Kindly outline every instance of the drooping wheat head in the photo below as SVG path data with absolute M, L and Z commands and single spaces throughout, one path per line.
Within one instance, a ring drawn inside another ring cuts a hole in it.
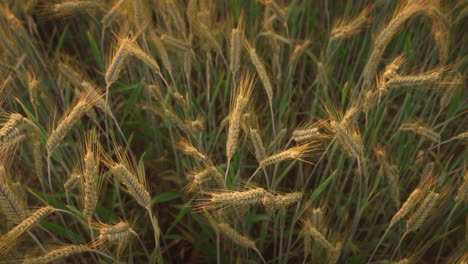
M 230 63 L 230 70 L 235 77 L 240 67 L 241 55 L 242 48 L 243 30 L 243 16 L 241 15 L 239 19 L 238 24 L 236 28 L 232 29 L 231 33 L 230 52 L 230 57 L 229 61 Z
M 96 132 L 92 130 L 86 140 L 83 162 L 83 171 L 81 175 L 81 179 L 83 207 L 83 215 L 89 220 L 93 219 L 92 218 L 98 201 L 100 185 L 99 176 L 99 159 L 97 151 L 97 145 Z
M 159 74 L 160 73 L 160 69 L 159 65 L 156 60 L 152 58 L 149 54 L 142 49 L 137 43 L 133 42 L 128 42 L 128 43 L 125 47 L 128 53 L 129 54 L 137 58 L 138 59 L 151 69 L 157 74 Z
M 269 101 L 271 107 L 272 104 L 273 96 L 273 87 L 263 62 L 262 61 L 258 55 L 256 49 L 250 45 L 248 41 L 244 39 L 244 46 L 245 46 L 247 50 L 252 63 L 255 67 L 259 77 L 263 85 Z
M 70 177 L 65 181 L 64 186 L 64 188 L 66 192 L 70 192 L 72 190 L 76 188 L 81 185 L 81 180 L 82 176 L 78 173 L 75 172 L 70 175 Z
M 218 222 L 217 225 L 219 232 L 231 240 L 235 243 L 241 246 L 255 250 L 257 250 L 255 243 L 255 242 L 246 236 L 240 233 L 236 230 L 226 223 L 222 222 Z
M 399 130 L 404 131 L 409 131 L 421 136 L 425 139 L 426 139 L 435 143 L 439 143 L 440 141 L 440 134 L 436 132 L 432 129 L 426 125 L 421 122 L 415 121 L 417 122 L 410 122 L 404 123 L 400 126 Z
M 410 232 L 415 231 L 421 227 L 421 226 L 432 211 L 436 204 L 439 199 L 439 194 L 431 191 L 413 214 L 410 216 L 406 224 L 406 232 Z
M 12 146 L 21 139 L 25 137 L 24 133 L 29 121 L 24 117 L 20 114 L 16 113 L 9 114 L 8 121 L 5 122 L 0 130 L 0 149 L 6 150 Z
M 206 162 L 209 160 L 206 154 L 205 154 L 201 152 L 190 142 L 188 138 L 180 137 L 177 141 L 176 145 L 178 149 L 179 149 L 184 153 L 188 155 L 201 162 Z
M 101 8 L 100 2 L 96 1 L 82 1 L 72 0 L 70 1 L 66 1 L 59 3 L 53 4 L 52 7 L 52 11 L 60 16 L 68 16 L 81 12 L 86 12 L 94 10 Z
M 122 6 L 125 2 L 125 0 L 119 0 L 108 10 L 101 20 L 101 22 L 104 28 L 105 28 L 109 27 L 121 11 L 121 8 Z
M 292 65 L 297 62 L 300 57 L 304 54 L 312 43 L 310 40 L 305 40 L 303 43 L 296 45 L 292 54 L 289 62 L 291 66 Z
M 0 256 L 4 255 L 14 244 L 19 238 L 22 235 L 29 230 L 35 225 L 42 219 L 50 214 L 56 210 L 52 206 L 47 206 L 41 208 L 37 210 L 8 232 L 0 237 Z
M 293 130 L 291 139 L 298 143 L 302 143 L 311 141 L 316 140 L 320 138 L 324 138 L 326 136 L 320 132 L 320 123 L 305 123 L 300 125 L 294 130 Z
M 283 195 L 265 195 L 262 201 L 262 203 L 266 210 L 269 215 L 273 215 L 274 212 L 278 210 L 283 209 L 294 203 L 295 203 L 299 202 L 302 198 L 304 193 L 300 192 L 292 192 L 294 193 L 290 193 Z
M 241 125 L 241 119 L 242 115 L 247 108 L 249 104 L 253 86 L 255 81 L 247 74 L 241 78 L 237 91 L 236 95 L 232 98 L 231 103 L 231 108 L 229 116 L 229 126 L 227 135 L 226 148 L 226 155 L 228 160 L 230 160 L 234 154 L 238 144 Z
M 302 219 L 303 231 L 304 229 L 305 235 L 307 235 L 308 236 L 319 245 L 326 250 L 327 254 L 329 256 L 329 260 L 331 258 L 335 249 L 330 242 L 326 239 L 324 235 L 318 231 L 316 227 L 313 226 L 310 220 L 306 220 Z
M 151 203 L 151 199 L 147 190 L 145 186 L 139 181 L 139 177 L 133 173 L 127 168 L 122 164 L 116 164 L 110 168 L 112 174 L 116 176 L 125 186 L 129 194 L 143 207 L 149 207 Z
M 163 42 L 159 36 L 152 30 L 149 35 L 152 42 L 156 48 L 159 54 L 159 58 L 160 58 L 165 69 L 172 75 L 172 69 L 173 67 L 167 50 Z
M 368 23 L 372 21 L 372 19 L 368 17 L 368 13 L 372 10 L 372 6 L 368 6 L 363 9 L 357 17 L 353 19 L 348 18 L 340 19 L 333 25 L 330 35 L 330 39 L 333 40 L 345 39 L 349 38 L 353 36 L 362 30 Z
M 227 215 L 234 214 L 241 215 L 252 206 L 261 204 L 265 196 L 270 195 L 265 189 L 256 187 L 247 190 L 235 191 L 222 190 L 210 191 L 202 191 L 202 193 L 208 195 L 209 197 L 199 199 L 195 206 L 195 209 L 200 210 L 206 209 L 207 210 L 216 210 L 219 214 L 223 215 Z
M 77 102 L 69 106 L 64 114 L 61 119 L 53 130 L 52 130 L 46 143 L 46 148 L 48 156 L 50 157 L 54 151 L 69 132 L 75 123 L 85 114 L 91 109 L 98 99 L 94 93 L 87 93 L 82 96 Z
M 142 207 L 146 208 L 150 208 L 151 202 L 151 198 L 147 186 L 147 180 L 143 168 L 137 166 L 135 161 L 130 157 L 119 147 L 115 144 L 114 148 L 116 151 L 117 161 L 113 160 L 106 156 L 106 164 L 110 170 L 111 173 L 125 186 L 126 190 Z
M 187 175 L 187 178 L 192 181 L 186 185 L 185 189 L 188 192 L 192 192 L 198 189 L 203 190 L 205 186 L 209 186 L 210 183 L 215 182 L 218 186 L 216 187 L 221 187 L 223 184 L 223 176 L 219 170 L 213 165 L 211 165 L 206 168 L 207 169 L 190 171 Z
M 404 23 L 410 18 L 416 16 L 420 14 L 424 11 L 424 0 L 418 0 L 414 1 L 404 1 L 400 2 L 400 5 L 394 13 L 393 17 L 388 23 L 378 34 L 374 42 L 374 45 L 368 58 L 367 63 L 362 73 L 364 82 L 364 87 L 369 87 L 373 78 L 377 72 L 381 59 L 386 48 L 390 42 L 394 37 Z
M 379 144 L 374 147 L 374 151 L 381 170 L 387 179 L 390 186 L 391 199 L 393 200 L 397 208 L 401 207 L 400 206 L 399 175 L 400 173 L 398 168 L 390 158 L 389 158 L 385 149 L 382 145 Z
M 49 252 L 42 256 L 28 259 L 26 259 L 22 262 L 25 264 L 45 264 L 54 262 L 59 260 L 76 254 L 80 254 L 86 252 L 91 251 L 90 247 L 86 245 L 68 245 L 53 250 Z
M 432 33 L 434 40 L 439 52 L 439 60 L 441 64 L 445 64 L 448 58 L 449 50 L 449 34 L 451 26 L 451 23 L 448 16 L 443 12 L 440 6 L 440 1 L 432 1 L 425 7 L 425 12 L 431 20 L 432 24 Z
M 398 222 L 410 213 L 410 211 L 414 209 L 419 202 L 424 196 L 424 192 L 421 188 L 417 188 L 413 190 L 413 191 L 409 196 L 398 211 L 394 215 L 391 220 L 389 226 L 389 228 L 391 228 Z
M 112 83 L 113 83 L 120 77 L 120 73 L 123 68 L 124 68 L 125 64 L 125 62 L 128 56 L 128 52 L 127 45 L 132 42 L 129 38 L 124 38 L 118 42 L 118 46 L 115 51 L 113 56 L 109 56 L 109 63 L 106 70 L 105 79 L 107 87 L 110 87 Z
M 293 147 L 270 156 L 266 158 L 259 163 L 259 168 L 264 168 L 268 166 L 282 162 L 282 161 L 294 159 L 303 161 L 303 159 L 302 158 L 310 156 L 309 153 L 315 150 L 316 150 L 316 142 L 309 142 L 304 144 Z
M 334 132 L 335 138 L 343 148 L 348 155 L 358 159 L 362 159 L 364 155 L 364 149 L 361 137 L 356 127 L 346 127 L 335 121 L 330 121 L 330 126 Z
M 136 232 L 133 230 L 132 225 L 128 222 L 120 221 L 114 224 L 109 224 L 98 222 L 92 224 L 92 227 L 98 230 L 99 235 L 93 243 L 93 245 L 101 249 L 106 250 L 112 247 L 116 248 L 116 255 L 120 256 L 126 248 L 131 245 L 132 240 L 132 236 L 137 236 Z
M 465 170 L 462 182 L 459 187 L 457 193 L 456 198 L 455 196 L 455 201 L 457 204 L 468 203 L 468 172 L 465 168 Z
M 13 223 L 19 223 L 27 217 L 28 210 L 26 202 L 21 195 L 16 192 L 13 187 L 13 183 L 7 173 L 5 168 L 2 165 L 0 168 L 0 211 L 5 215 L 8 222 Z

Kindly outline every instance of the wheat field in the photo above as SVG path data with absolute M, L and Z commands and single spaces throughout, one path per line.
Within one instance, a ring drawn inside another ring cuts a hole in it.
M 468 264 L 468 159 L 467 34 L 468 1 L 416 0 L 301 0 L 61 0 L 1 0 L 0 11 L 0 263 L 203 263 L 434 264 Z

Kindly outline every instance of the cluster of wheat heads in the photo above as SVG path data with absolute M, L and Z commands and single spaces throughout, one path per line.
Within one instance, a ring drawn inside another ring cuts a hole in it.
M 417 0 L 321 1 L 258 0 L 252 1 L 176 0 L 1 0 L 0 6 L 0 263 L 354 263 L 466 263 L 466 215 L 468 203 L 466 61 L 468 47 L 464 33 L 468 3 L 464 1 Z

